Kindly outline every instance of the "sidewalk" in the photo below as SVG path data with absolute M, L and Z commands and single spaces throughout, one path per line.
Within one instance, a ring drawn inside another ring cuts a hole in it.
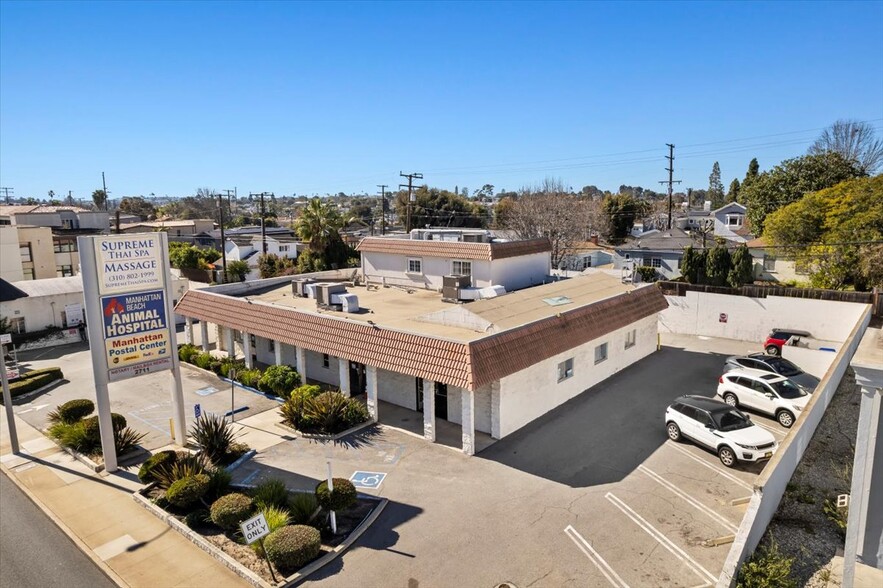
M 0 416 L 0 468 L 18 486 L 118 585 L 139 588 L 205 587 L 220 588 L 249 586 L 246 582 L 166 525 L 135 502 L 131 494 L 141 486 L 136 476 L 137 468 L 122 469 L 113 474 L 96 474 L 61 450 L 51 441 L 17 416 L 15 420 L 22 454 L 12 455 L 5 414 Z

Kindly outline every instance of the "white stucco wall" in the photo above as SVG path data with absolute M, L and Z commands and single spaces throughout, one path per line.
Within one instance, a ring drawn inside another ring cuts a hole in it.
M 492 397 L 490 385 L 477 389 L 474 394 L 475 426 L 476 430 L 484 433 L 491 434 L 492 430 Z M 447 421 L 458 424 L 462 424 L 462 389 L 454 386 L 448 386 L 447 406 L 448 414 Z
M 628 326 L 581 345 L 564 353 L 556 355 L 500 380 L 499 432 L 500 438 L 507 435 L 619 371 L 653 352 L 657 345 L 657 316 L 653 315 Z M 558 364 L 573 357 L 573 377 L 557 382 Z M 608 359 L 596 365 L 594 359 L 595 347 L 608 342 Z M 626 332 L 636 329 L 635 345 L 625 350 Z
M 453 259 L 415 255 L 407 256 L 384 253 L 367 252 L 362 254 L 362 261 L 363 273 L 367 280 L 373 282 L 379 282 L 385 279 L 388 284 L 400 285 L 437 290 L 441 290 L 443 283 L 443 276 L 452 274 Z M 478 260 L 462 260 L 472 262 L 472 269 L 473 287 L 485 287 L 491 285 L 492 276 L 491 271 L 491 262 Z M 422 274 L 410 274 L 406 272 L 408 259 L 422 259 Z
M 378 389 L 378 396 L 380 400 L 401 406 L 412 410 L 416 410 L 416 379 L 415 377 L 383 369 L 377 369 Z
M 24 280 L 19 247 L 18 229 L 14 226 L 0 226 L 0 277 L 8 282 L 17 282 Z
M 329 357 L 329 368 L 323 367 L 323 354 L 315 352 L 309 350 L 305 350 L 307 378 L 311 380 L 316 380 L 334 386 L 339 386 L 340 381 L 338 367 L 338 358 L 334 357 L 333 355 Z
M 491 272 L 489 285 L 502 285 L 509 291 L 524 288 L 543 283 L 544 278 L 551 274 L 551 258 L 548 252 L 493 260 L 490 265 Z
M 843 342 L 865 308 L 864 304 L 769 296 L 763 299 L 690 291 L 684 297 L 666 296 L 670 306 L 659 314 L 659 331 L 666 332 L 753 341 L 761 345 L 773 327 L 788 328 L 809 331 L 815 339 Z M 721 313 L 727 314 L 727 323 L 720 322 Z
M 63 327 L 61 314 L 66 305 L 77 304 L 83 305 L 84 301 L 82 292 L 74 292 L 46 296 L 21 298 L 13 301 L 0 303 L 0 315 L 11 318 L 25 318 L 25 332 L 38 331 L 50 326 Z

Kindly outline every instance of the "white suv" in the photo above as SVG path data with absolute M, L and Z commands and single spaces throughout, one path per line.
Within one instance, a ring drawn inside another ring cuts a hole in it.
M 773 416 L 783 427 L 790 428 L 809 400 L 810 395 L 786 377 L 772 373 L 749 369 L 729 371 L 720 377 L 717 393 L 730 406 L 749 408 Z
M 749 417 L 739 410 L 717 399 L 691 395 L 687 395 L 678 398 L 668 407 L 665 414 L 666 430 L 669 438 L 673 441 L 678 441 L 683 437 L 689 438 L 695 442 L 716 452 L 723 464 L 728 467 L 732 467 L 739 461 L 756 462 L 770 458 L 777 449 L 777 442 L 771 433 L 752 423 Z

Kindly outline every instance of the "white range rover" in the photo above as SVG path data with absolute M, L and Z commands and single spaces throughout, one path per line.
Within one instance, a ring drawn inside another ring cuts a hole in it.
M 720 377 L 717 393 L 727 404 L 735 407 L 751 409 L 774 417 L 783 427 L 790 428 L 811 397 L 808 393 L 786 377 L 777 374 L 751 369 L 729 371 Z
M 668 407 L 665 414 L 666 430 L 669 437 L 673 442 L 685 437 L 715 452 L 726 467 L 733 467 L 738 461 L 755 462 L 771 458 L 779 446 L 773 435 L 768 431 L 754 424 L 746 414 L 734 407 L 717 399 L 693 395 L 687 395 L 678 398 Z

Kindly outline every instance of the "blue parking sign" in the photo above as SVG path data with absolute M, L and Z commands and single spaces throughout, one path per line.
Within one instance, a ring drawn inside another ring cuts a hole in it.
M 387 474 L 385 473 L 362 471 L 355 471 L 350 478 L 350 480 L 356 488 L 369 489 L 378 489 Z
M 201 405 L 198 403 L 194 405 L 194 408 L 195 418 L 199 419 L 201 416 Z

